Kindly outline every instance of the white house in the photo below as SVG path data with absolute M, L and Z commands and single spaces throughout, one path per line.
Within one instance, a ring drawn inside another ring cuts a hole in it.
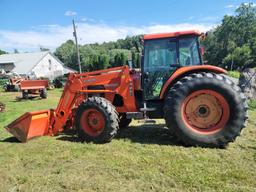
M 28 76 L 32 79 L 40 78 L 41 77 L 48 78 L 52 80 L 57 77 L 71 72 L 75 72 L 75 71 L 69 68 L 65 67 L 64 66 L 62 62 L 50 52 L 46 51 L 46 52 L 27 53 L 7 54 L 0 55 L 0 70 L 5 70 L 5 72 L 13 72 L 18 74 L 22 76 Z

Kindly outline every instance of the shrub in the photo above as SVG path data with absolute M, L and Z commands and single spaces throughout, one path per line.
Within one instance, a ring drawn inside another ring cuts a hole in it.
M 240 72 L 238 71 L 228 71 L 228 76 L 239 79 L 240 75 Z

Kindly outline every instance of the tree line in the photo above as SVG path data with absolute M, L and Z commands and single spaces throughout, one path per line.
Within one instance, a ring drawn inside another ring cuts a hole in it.
M 131 60 L 135 68 L 139 66 L 140 58 L 140 52 L 142 47 L 140 41 L 141 43 L 141 36 L 134 36 L 132 37 L 128 37 L 124 39 L 117 40 L 116 42 L 111 42 L 100 44 L 97 43 L 93 44 L 81 45 L 79 46 L 80 56 L 82 71 L 90 71 L 112 67 L 120 66 L 128 64 L 128 60 Z M 59 47 L 56 50 L 54 54 L 67 66 L 76 70 L 78 70 L 76 47 L 72 40 L 68 40 Z

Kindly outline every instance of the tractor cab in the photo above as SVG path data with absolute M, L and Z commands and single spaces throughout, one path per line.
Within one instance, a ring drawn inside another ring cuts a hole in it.
M 185 31 L 181 32 L 171 33 L 158 34 L 144 35 L 144 58 L 142 64 L 142 70 L 143 74 L 142 85 L 143 87 L 145 100 L 159 99 L 162 88 L 166 82 L 178 68 L 187 66 L 191 66 L 202 65 L 203 63 L 198 39 L 201 34 L 197 31 Z

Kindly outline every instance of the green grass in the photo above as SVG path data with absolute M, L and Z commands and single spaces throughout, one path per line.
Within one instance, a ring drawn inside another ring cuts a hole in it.
M 238 79 L 240 78 L 240 72 L 238 71 L 228 71 L 228 76 Z
M 182 146 L 172 135 L 164 125 L 164 121 L 159 120 L 157 125 L 140 125 L 134 120 L 130 128 L 120 131 L 118 135 L 111 143 L 102 145 L 78 143 L 75 136 L 63 134 L 57 137 L 41 137 L 24 144 L 18 143 L 3 129 L 6 125 L 26 111 L 54 108 L 62 91 L 57 89 L 49 92 L 49 99 L 45 100 L 36 99 L 31 101 L 22 101 L 18 102 L 14 99 L 21 93 L 6 93 L 0 92 L 0 101 L 6 103 L 6 112 L 0 115 L 0 191 L 22 191 L 26 192 L 33 191 L 128 191 L 249 191 L 256 191 L 256 131 L 255 127 L 256 119 L 256 111 L 249 110 L 250 117 L 247 127 L 239 138 L 226 149 L 213 149 L 189 147 Z
M 252 110 L 256 110 L 256 100 L 249 100 L 248 103 L 249 108 Z

